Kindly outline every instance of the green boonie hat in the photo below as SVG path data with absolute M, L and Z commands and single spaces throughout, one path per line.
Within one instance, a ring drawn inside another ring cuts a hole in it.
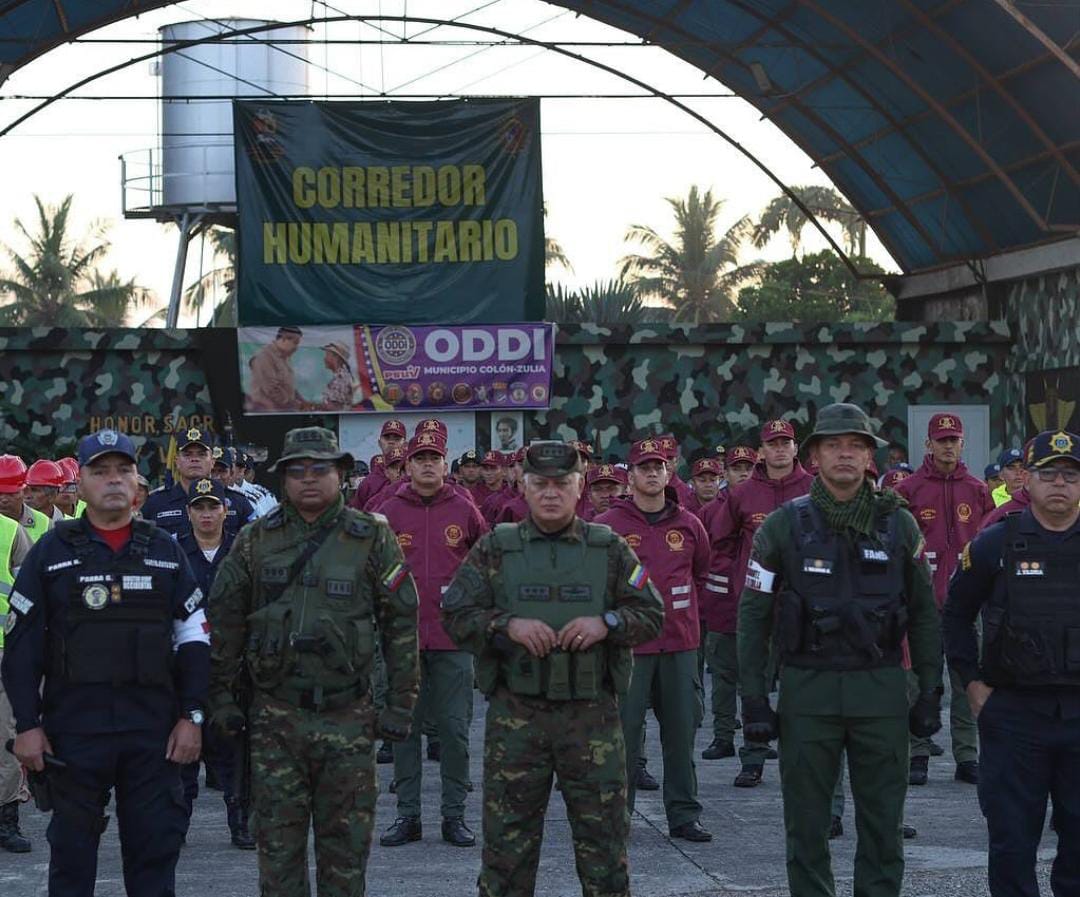
M 806 450 L 816 438 L 851 434 L 864 436 L 871 440 L 876 448 L 885 448 L 888 442 L 878 437 L 874 431 L 871 419 L 863 409 L 851 403 L 835 403 L 822 408 L 818 413 L 813 431 L 803 443 L 801 449 Z
M 522 471 L 548 477 L 564 476 L 582 471 L 582 463 L 578 450 L 574 445 L 554 440 L 532 442 L 525 451 Z
M 331 430 L 320 427 L 305 427 L 291 430 L 286 433 L 281 456 L 268 470 L 274 472 L 285 462 L 296 459 L 304 459 L 342 461 L 350 467 L 355 463 L 351 453 L 340 451 L 337 437 Z

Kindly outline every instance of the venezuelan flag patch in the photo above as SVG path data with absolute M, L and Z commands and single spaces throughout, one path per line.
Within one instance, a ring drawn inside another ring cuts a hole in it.
M 637 564 L 629 577 L 628 582 L 632 588 L 640 590 L 645 586 L 649 579 L 648 573 L 641 564 Z
M 404 563 L 397 563 L 383 576 L 383 583 L 386 588 L 391 591 L 396 591 L 405 580 L 409 572 L 409 568 Z

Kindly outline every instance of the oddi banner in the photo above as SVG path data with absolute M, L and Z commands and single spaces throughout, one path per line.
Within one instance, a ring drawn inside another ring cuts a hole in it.
M 555 324 L 525 323 L 466 326 L 319 326 L 243 327 L 238 329 L 240 374 L 247 414 L 352 413 L 400 411 L 545 409 L 549 407 Z

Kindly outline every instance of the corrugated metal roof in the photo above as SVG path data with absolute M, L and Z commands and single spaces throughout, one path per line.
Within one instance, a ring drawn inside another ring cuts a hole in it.
M 811 156 L 868 221 L 904 271 L 916 271 L 1045 242 L 1080 231 L 1080 6 L 1070 0 L 1018 6 L 1011 0 L 689 0 L 556 0 L 555 5 L 572 9 L 664 47 L 744 97 Z M 0 0 L 0 74 L 12 71 L 56 45 L 104 24 L 169 4 L 167 0 Z M 311 5 L 297 2 L 304 15 Z

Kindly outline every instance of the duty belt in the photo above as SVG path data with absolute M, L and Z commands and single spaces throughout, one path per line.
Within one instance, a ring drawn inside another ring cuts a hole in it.
M 286 687 L 280 687 L 268 692 L 270 696 L 305 710 L 324 712 L 335 710 L 347 706 L 367 697 L 369 683 L 365 682 L 349 688 L 329 694 L 325 694 L 321 685 L 308 689 L 294 689 Z

